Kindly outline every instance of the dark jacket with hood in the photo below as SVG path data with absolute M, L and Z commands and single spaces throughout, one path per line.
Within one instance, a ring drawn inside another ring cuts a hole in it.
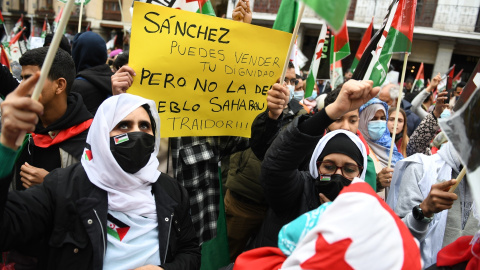
M 283 131 L 276 137 L 272 144 L 268 149 L 262 164 L 261 182 L 264 189 L 264 195 L 269 206 L 265 220 L 255 240 L 254 247 L 271 246 L 277 246 L 278 233 L 283 226 L 302 214 L 316 208 L 320 205 L 319 197 L 315 187 L 315 180 L 308 171 L 297 170 L 305 160 L 307 155 L 311 156 L 310 151 L 315 148 L 317 144 L 322 137 L 327 127 L 334 122 L 329 118 L 324 109 L 323 109 L 310 118 L 307 116 L 301 116 L 297 118 Z M 309 121 L 308 126 L 312 126 L 314 129 L 300 130 L 298 127 L 308 119 L 315 122 Z
M 94 115 L 96 112 L 100 104 L 107 98 L 112 95 L 111 77 L 113 73 L 110 68 L 106 63 L 107 57 L 106 43 L 98 34 L 88 31 L 76 35 L 73 41 L 72 54 L 75 64 L 77 75 L 72 87 L 72 92 L 77 92 L 81 94 L 88 111 Z
M 87 110 L 84 104 L 81 96 L 77 93 L 71 93 L 67 98 L 67 109 L 64 115 L 56 121 L 47 127 L 43 127 L 41 122 L 38 123 L 34 132 L 23 145 L 15 164 L 13 176 L 14 178 L 14 189 L 19 190 L 24 190 L 20 177 L 20 168 L 26 162 L 33 166 L 47 170 L 49 172 L 57 168 L 68 166 L 79 161 L 85 146 L 86 137 L 93 117 Z M 54 139 L 51 138 L 54 134 Z
M 0 238 L 0 252 L 14 248 L 20 250 L 43 243 L 44 256 L 40 257 L 38 269 L 94 269 L 101 270 L 107 246 L 107 229 L 108 193 L 91 183 L 80 162 L 65 169 L 58 169 L 49 174 L 41 185 L 35 186 L 25 191 L 13 191 L 8 194 L 8 178 L 0 179 Z M 200 250 L 197 237 L 189 213 L 189 200 L 186 190 L 177 182 L 165 174 L 161 174 L 158 180 L 152 184 L 152 190 L 155 200 L 158 222 L 159 249 L 163 269 L 200 269 Z

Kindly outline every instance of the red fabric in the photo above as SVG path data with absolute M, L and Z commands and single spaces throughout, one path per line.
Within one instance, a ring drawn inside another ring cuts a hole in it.
M 0 10 L 0 20 L 2 24 L 4 23 L 4 19 Z M 7 34 L 7 33 L 6 32 L 6 34 Z
M 10 71 L 10 68 L 11 70 L 9 60 L 5 50 L 4 51 L 4 47 L 0 45 L 1 55 L 0 59 L 0 63 L 7 67 Z
M 336 242 L 329 244 L 324 238 L 322 234 L 318 234 L 318 236 L 315 247 L 316 251 L 314 255 L 301 264 L 302 269 L 337 269 L 348 270 L 353 269 L 345 260 L 345 254 L 352 242 L 351 238 L 346 238 Z
M 19 32 L 10 40 L 9 45 L 10 46 L 11 46 L 19 40 L 22 35 L 23 31 L 27 28 L 23 27 L 20 32 Z
M 418 70 L 417 75 L 415 80 L 424 80 L 424 66 L 423 62 L 422 62 Z
M 409 230 L 400 218 L 396 214 L 386 203 L 386 202 L 377 195 L 373 190 L 370 185 L 364 182 L 360 182 L 358 183 L 352 184 L 342 189 L 341 194 L 349 192 L 359 192 L 369 194 L 376 198 L 385 210 L 389 212 L 394 219 L 398 229 L 404 241 L 403 240 L 404 257 L 402 269 L 408 270 L 413 269 L 422 269 L 421 262 L 421 257 L 419 248 L 412 235 Z
M 461 76 L 463 72 L 463 70 L 462 68 L 456 76 L 455 74 L 455 78 L 454 76 L 453 81 L 461 81 Z
M 364 34 L 362 38 L 362 40 L 356 53 L 355 58 L 359 61 L 372 37 L 373 25 L 373 17 L 372 20 L 369 26 Z
M 415 15 L 417 3 L 417 0 L 400 0 L 397 7 L 391 26 L 399 31 L 403 34 L 412 42 L 413 38 L 413 32 L 415 19 Z
M 63 6 L 60 11 L 57 15 L 54 21 L 54 22 L 59 23 L 61 16 L 62 18 L 63 10 Z
M 78 125 L 69 128 L 64 130 L 61 130 L 56 137 L 52 139 L 49 134 L 38 134 L 32 133 L 32 135 L 35 145 L 42 148 L 47 148 L 53 145 L 60 143 L 69 139 L 81 133 L 89 128 L 93 120 L 94 119 L 89 119 L 84 122 Z
M 349 43 L 349 39 L 346 21 L 346 19 L 345 18 L 342 29 L 340 31 L 336 36 L 335 34 L 334 43 L 334 51 L 335 53 L 340 51 L 345 45 Z
M 263 247 L 247 251 L 239 255 L 236 260 L 234 266 L 233 270 L 249 270 L 253 269 L 258 270 L 268 270 L 279 269 L 287 258 L 282 252 L 279 248 L 269 247 Z
M 357 130 L 357 133 L 356 133 L 359 138 L 363 143 L 366 149 L 366 152 L 368 156 L 369 154 L 369 147 L 366 141 L 363 136 L 359 130 Z
M 462 262 L 469 261 L 465 269 L 468 270 L 480 269 L 480 259 L 472 255 L 472 245 L 469 243 L 473 240 L 473 236 L 461 236 L 454 242 L 448 245 L 441 249 L 437 255 L 437 266 L 453 266 Z M 480 255 L 480 243 L 478 242 L 474 244 L 473 250 L 475 253 Z

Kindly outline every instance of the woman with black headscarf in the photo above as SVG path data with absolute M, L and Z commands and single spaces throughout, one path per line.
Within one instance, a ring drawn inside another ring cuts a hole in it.
M 378 88 L 372 89 L 372 81 L 351 81 L 344 84 L 336 101 L 320 111 L 310 118 L 306 117 L 299 117 L 276 138 L 267 152 L 262 165 L 262 183 L 266 199 L 270 207 L 260 232 L 255 241 L 255 247 L 268 246 L 276 246 L 278 233 L 281 227 L 298 216 L 319 206 L 322 202 L 334 200 L 343 187 L 349 185 L 356 176 L 364 180 L 367 164 L 367 156 L 365 146 L 355 133 L 344 130 L 338 130 L 327 133 L 324 137 L 325 130 L 328 126 L 347 112 L 357 109 L 363 104 L 377 94 Z M 310 161 L 308 171 L 302 171 L 298 169 L 307 154 L 312 153 L 312 149 L 315 149 Z

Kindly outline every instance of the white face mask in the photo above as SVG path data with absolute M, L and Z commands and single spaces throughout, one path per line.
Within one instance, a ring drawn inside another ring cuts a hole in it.
M 302 100 L 304 96 L 304 91 L 302 90 L 300 91 L 294 91 L 294 96 L 293 98 L 297 100 Z

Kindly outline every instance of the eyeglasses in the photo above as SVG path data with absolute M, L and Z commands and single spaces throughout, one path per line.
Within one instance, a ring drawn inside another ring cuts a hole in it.
M 347 164 L 341 167 L 330 161 L 317 161 L 317 167 L 321 175 L 322 174 L 326 174 L 333 175 L 339 168 L 341 171 L 341 173 L 345 178 L 352 179 L 359 176 L 361 171 L 363 167 L 351 164 Z
M 285 78 L 284 81 L 288 84 L 294 85 L 298 85 L 299 81 L 296 79 L 291 79 Z

